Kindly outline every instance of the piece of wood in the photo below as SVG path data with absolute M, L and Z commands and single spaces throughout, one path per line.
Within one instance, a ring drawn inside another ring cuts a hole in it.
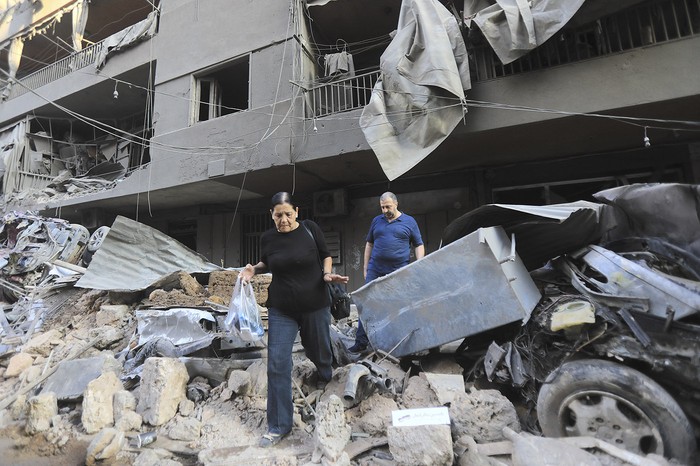
M 77 265 L 57 259 L 53 261 L 54 265 L 83 274 L 87 271 L 87 268 L 81 267 Z
M 348 455 L 351 460 L 356 457 L 372 449 L 380 447 L 388 444 L 388 437 L 382 437 L 380 438 L 373 438 L 359 439 L 353 442 L 349 442 L 346 446 L 344 450 Z
M 4 409 L 14 403 L 18 397 L 27 393 L 45 380 L 57 370 L 59 365 L 58 363 L 30 384 L 24 387 L 11 396 L 6 398 L 0 402 L 0 410 Z M 70 360 L 77 357 L 100 341 L 100 336 L 92 340 L 88 343 L 69 354 L 64 360 Z

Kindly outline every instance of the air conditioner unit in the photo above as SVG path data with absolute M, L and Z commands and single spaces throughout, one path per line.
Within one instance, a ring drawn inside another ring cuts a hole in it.
M 348 210 L 347 191 L 343 189 L 337 189 L 335 190 L 314 192 L 313 199 L 313 211 L 315 217 L 328 217 L 344 215 L 348 215 Z

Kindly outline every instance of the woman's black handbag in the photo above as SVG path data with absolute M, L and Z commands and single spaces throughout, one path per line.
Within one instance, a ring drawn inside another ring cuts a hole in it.
M 351 297 L 341 285 L 334 283 L 327 283 L 331 300 L 331 313 L 336 320 L 347 318 L 350 314 Z
M 351 297 L 341 285 L 334 283 L 326 283 L 330 297 L 331 304 L 330 308 L 332 316 L 337 320 L 347 318 L 350 314 Z M 312 238 L 316 245 L 316 240 L 312 233 L 302 220 L 301 224 L 307 232 Z M 323 272 L 322 262 L 319 256 L 319 263 Z M 318 253 L 318 245 L 317 247 L 317 255 Z

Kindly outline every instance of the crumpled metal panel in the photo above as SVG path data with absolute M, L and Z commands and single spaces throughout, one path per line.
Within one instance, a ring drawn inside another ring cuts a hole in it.
M 213 337 L 212 333 L 205 330 L 200 322 L 204 320 L 215 323 L 215 319 L 210 312 L 189 308 L 175 308 L 166 310 L 141 310 L 134 312 L 138 322 L 139 346 L 151 340 L 158 338 L 165 338 L 177 346 Z
M 700 309 L 700 294 L 677 283 L 669 277 L 624 258 L 599 246 L 591 245 L 590 250 L 582 259 L 590 267 L 598 272 L 606 278 L 605 282 L 588 277 L 588 281 L 592 282 L 605 293 L 618 296 L 622 295 L 647 299 L 650 313 L 661 317 L 665 317 L 669 308 L 675 312 L 674 318 L 679 319 L 697 313 Z
M 415 353 L 517 321 L 527 322 L 532 311 L 540 299 L 540 293 L 521 261 L 513 252 L 511 243 L 501 226 L 481 229 L 442 248 L 407 266 L 367 284 L 353 293 L 352 296 L 373 347 L 400 357 Z
M 82 288 L 116 291 L 138 291 L 154 286 L 171 275 L 181 271 L 189 273 L 204 273 L 222 269 L 220 267 L 209 262 L 202 256 L 154 228 L 118 215 L 102 244 L 93 257 L 86 272 L 75 286 Z

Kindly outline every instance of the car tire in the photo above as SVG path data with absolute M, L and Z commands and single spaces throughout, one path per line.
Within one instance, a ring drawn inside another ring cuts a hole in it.
M 609 361 L 593 359 L 569 361 L 551 373 L 539 391 L 537 406 L 538 419 L 544 435 L 551 437 L 592 436 L 641 455 L 653 453 L 676 459 L 688 465 L 694 460 L 697 448 L 693 428 L 679 405 L 666 390 L 647 376 L 637 370 Z

